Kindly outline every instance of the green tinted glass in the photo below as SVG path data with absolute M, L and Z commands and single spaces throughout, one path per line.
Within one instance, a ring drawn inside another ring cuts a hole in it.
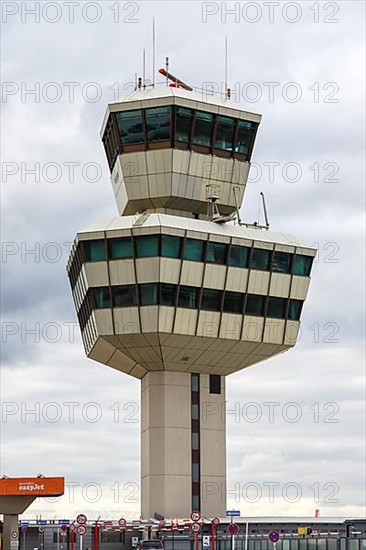
M 252 295 L 248 294 L 247 296 L 245 309 L 245 313 L 249 315 L 262 316 L 263 316 L 264 310 L 265 297 L 260 295 Z
M 222 291 L 211 289 L 203 289 L 202 294 L 201 309 L 205 310 L 214 311 L 220 311 L 221 307 L 221 301 Z
M 213 125 L 213 114 L 200 111 L 196 111 L 195 117 L 195 121 L 193 142 L 194 144 L 209 147 L 211 146 L 211 141 Z
M 241 293 L 231 292 L 226 292 L 225 295 L 224 304 L 223 308 L 224 312 L 242 314 L 243 296 Z
M 179 258 L 180 254 L 181 238 L 177 236 L 167 235 L 162 235 L 162 256 L 166 257 L 175 258 Z
M 291 267 L 291 263 L 292 255 L 288 253 L 279 251 L 275 251 L 274 253 L 273 260 L 273 266 L 272 268 L 274 272 L 285 273 L 290 273 Z
M 217 116 L 217 123 L 216 134 L 214 144 L 214 148 L 231 152 L 233 149 L 233 143 L 235 124 L 235 120 L 231 118 L 222 116 Z
M 133 110 L 129 111 L 120 112 L 116 113 L 117 121 L 121 139 L 123 145 L 144 143 L 143 126 L 142 110 Z
M 137 305 L 136 285 L 125 285 L 123 286 L 116 286 L 112 287 L 113 306 L 117 307 L 132 307 Z
M 107 258 L 105 243 L 103 239 L 100 240 L 82 241 L 83 249 L 86 261 L 105 261 Z
M 133 255 L 132 242 L 132 238 L 123 238 L 121 239 L 112 239 L 109 241 L 110 251 L 110 255 L 111 259 L 116 259 L 131 258 Z
M 147 140 L 150 142 L 166 140 L 170 140 L 171 122 L 171 107 L 167 106 L 168 107 L 159 107 L 147 109 L 145 110 L 146 122 Z
M 181 107 L 177 107 L 176 122 L 176 140 L 182 142 L 189 143 L 193 116 L 193 111 L 189 109 Z
M 185 242 L 183 257 L 183 259 L 195 261 L 203 261 L 204 245 L 205 241 L 194 239 L 187 238 Z
M 111 307 L 111 303 L 109 287 L 99 287 L 94 289 L 95 302 L 96 306 L 97 309 L 104 308 L 109 308 Z
M 268 270 L 269 268 L 271 252 L 270 250 L 261 249 L 257 248 L 253 248 L 252 255 L 250 263 L 250 267 L 253 269 L 264 270 Z
M 243 268 L 247 267 L 248 249 L 247 247 L 243 247 L 235 245 L 232 245 L 230 249 L 228 261 L 228 266 L 239 267 Z
M 284 318 L 285 316 L 285 311 L 286 301 L 284 298 L 270 297 L 268 298 L 267 311 L 267 317 L 274 318 Z
M 136 246 L 136 254 L 137 258 L 158 256 L 159 246 L 159 235 L 142 235 L 144 236 L 139 236 L 135 238 Z
M 140 290 L 141 306 L 154 305 L 158 304 L 158 284 L 156 283 L 149 283 L 147 284 L 141 284 L 139 288 L 140 288 Z
M 194 309 L 198 309 L 199 289 L 194 287 L 181 286 L 179 292 L 178 307 Z
M 295 275 L 306 276 L 310 276 L 310 274 L 313 258 L 309 256 L 301 255 L 297 255 L 294 257 L 293 268 L 293 274 Z
M 293 299 L 289 301 L 289 303 L 288 318 L 292 320 L 298 320 L 300 319 L 303 303 L 301 300 L 295 300 Z
M 210 263 L 225 264 L 226 256 L 226 251 L 227 247 L 225 243 L 208 242 L 207 247 L 207 254 L 206 261 Z

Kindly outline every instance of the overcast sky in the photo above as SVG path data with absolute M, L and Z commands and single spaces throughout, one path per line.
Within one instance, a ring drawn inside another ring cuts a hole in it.
M 233 101 L 263 115 L 253 156 L 253 165 L 241 218 L 251 222 L 258 219 L 260 190 L 265 192 L 272 230 L 294 234 L 319 249 L 303 314 L 301 338 L 294 350 L 227 378 L 228 507 L 240 508 L 242 515 L 312 515 L 318 507 L 322 516 L 363 516 L 365 428 L 364 421 L 364 106 L 364 2 L 157 2 L 6 2 L 2 2 L 2 264 L 1 473 L 11 476 L 38 475 L 65 475 L 68 487 L 60 502 L 38 502 L 25 515 L 74 517 L 78 511 L 92 517 L 139 516 L 139 381 L 85 358 L 65 269 L 70 245 L 77 231 L 102 218 L 117 215 L 99 131 L 107 104 L 124 95 L 137 73 L 141 74 L 142 48 L 147 48 L 148 75 L 151 79 L 151 22 L 154 15 L 157 29 L 157 66 L 163 66 L 168 54 L 172 72 L 195 87 L 210 82 L 219 90 L 224 81 L 224 41 L 229 36 L 229 83 L 234 93 Z

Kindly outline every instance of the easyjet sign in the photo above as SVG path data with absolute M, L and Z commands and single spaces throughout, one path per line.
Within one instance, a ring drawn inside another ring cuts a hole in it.
M 7 496 L 23 496 L 27 495 L 42 496 L 61 496 L 64 492 L 64 477 L 44 477 L 40 478 L 10 478 L 0 479 L 0 495 Z

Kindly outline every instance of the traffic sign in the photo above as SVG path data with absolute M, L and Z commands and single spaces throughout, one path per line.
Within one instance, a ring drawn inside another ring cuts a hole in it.
M 39 530 L 38 528 L 39 533 L 43 533 L 45 529 L 44 526 L 40 525 L 42 526 L 39 526 Z
M 79 514 L 76 519 L 76 521 L 79 525 L 83 525 L 86 524 L 87 520 L 87 518 L 85 514 Z
M 68 525 L 70 524 L 70 520 L 64 519 L 62 519 L 58 521 L 59 525 Z
M 47 524 L 47 520 L 38 519 L 37 521 L 37 525 L 45 525 Z
M 125 527 L 127 522 L 126 523 L 126 519 L 122 518 L 120 518 L 118 522 L 119 526 L 124 527 Z
M 71 524 L 70 527 L 70 531 L 74 531 L 75 529 L 75 524 Z
M 226 516 L 229 517 L 240 517 L 241 513 L 239 510 L 227 510 L 226 512 Z
M 66 524 L 62 524 L 60 527 L 63 532 L 65 532 L 67 529 L 68 528 Z
M 240 529 L 238 525 L 234 523 L 230 523 L 228 526 L 228 530 L 229 534 L 233 536 L 238 535 Z
M 15 540 L 18 539 L 19 536 L 18 531 L 12 531 L 11 534 L 11 539 Z
M 199 523 L 195 522 L 194 521 L 191 525 L 191 530 L 192 532 L 197 533 L 199 532 L 201 528 Z
M 27 531 L 28 528 L 27 525 L 23 525 L 22 527 L 21 525 L 21 530 L 22 534 L 23 534 L 25 535 Z
M 210 547 L 210 539 L 211 537 L 207 535 L 204 535 L 202 538 L 202 546 L 205 547 Z
M 201 512 L 197 510 L 193 510 L 190 515 L 190 519 L 194 522 L 198 522 L 201 518 L 202 516 Z
M 220 519 L 217 517 L 216 517 L 211 521 L 216 525 L 220 524 Z
M 275 544 L 279 541 L 280 537 L 280 536 L 279 532 L 275 531 L 270 531 L 270 533 L 268 535 L 269 540 L 274 544 Z
M 85 535 L 87 530 L 86 526 L 83 524 L 82 524 L 77 527 L 77 533 L 81 536 Z

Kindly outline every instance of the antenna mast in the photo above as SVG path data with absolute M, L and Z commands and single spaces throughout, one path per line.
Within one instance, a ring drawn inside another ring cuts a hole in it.
M 145 86 L 146 76 L 146 52 L 144 47 L 143 52 L 143 89 L 145 89 L 146 85 Z
M 153 87 L 155 87 L 155 72 L 156 48 L 156 44 L 155 25 L 155 20 L 153 17 L 152 34 L 152 60 L 153 68 L 152 66 L 153 80 Z

